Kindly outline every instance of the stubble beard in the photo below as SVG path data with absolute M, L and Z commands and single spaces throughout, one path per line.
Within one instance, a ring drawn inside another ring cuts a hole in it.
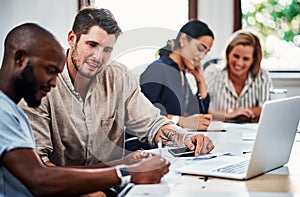
M 79 66 L 78 67 L 77 60 L 76 62 L 78 56 L 77 49 L 76 47 L 73 52 L 72 50 L 71 59 L 72 63 L 76 71 L 82 76 L 86 78 L 89 78 L 90 79 L 97 75 L 100 71 L 95 72 L 97 73 L 91 74 L 90 74 L 84 71 L 83 65 Z

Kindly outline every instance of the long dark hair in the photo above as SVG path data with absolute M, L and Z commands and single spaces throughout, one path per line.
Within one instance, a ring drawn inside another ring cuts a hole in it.
M 161 56 L 165 55 L 169 55 L 173 50 L 178 48 L 181 47 L 180 41 L 180 37 L 184 32 L 187 36 L 188 34 L 187 39 L 190 40 L 193 38 L 197 39 L 198 38 L 202 36 L 211 36 L 214 40 L 214 35 L 212 31 L 208 26 L 207 24 L 203 22 L 196 19 L 191 19 L 193 20 L 189 20 L 185 25 L 183 25 L 178 34 L 175 40 L 168 40 L 167 45 L 159 50 L 159 55 Z

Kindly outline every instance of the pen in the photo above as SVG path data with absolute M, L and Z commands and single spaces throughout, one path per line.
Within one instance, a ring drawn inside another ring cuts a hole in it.
M 200 102 L 200 106 L 198 107 L 200 107 L 200 111 L 201 113 L 206 114 L 207 113 L 204 106 L 203 100 L 200 94 L 198 94 L 199 102 Z
M 209 177 L 207 176 L 204 177 L 204 182 L 208 182 L 207 181 Z
M 226 129 L 215 129 L 201 130 L 191 130 L 187 129 L 187 131 L 192 132 L 226 132 Z
M 204 157 L 198 157 L 191 159 L 195 161 L 196 160 L 206 160 L 218 157 L 215 155 L 214 156 Z
M 159 155 L 162 156 L 162 141 L 160 137 L 158 139 L 158 143 L 157 143 L 159 151 Z
M 220 153 L 222 154 L 211 155 L 207 154 L 207 155 L 200 156 L 192 158 L 191 160 L 195 161 L 200 160 L 206 160 L 222 156 L 234 156 L 230 153 Z
M 203 184 L 202 188 L 205 189 L 206 182 L 207 182 L 209 177 L 207 176 L 205 176 L 204 179 L 204 186 Z
M 143 158 L 144 156 L 144 154 L 145 152 L 143 148 L 140 149 L 140 151 Z

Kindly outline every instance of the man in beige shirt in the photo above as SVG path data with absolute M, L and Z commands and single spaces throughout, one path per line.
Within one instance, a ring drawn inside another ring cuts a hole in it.
M 67 53 L 67 63 L 62 73 L 57 76 L 57 87 L 46 96 L 39 107 L 34 109 L 28 108 L 23 102 L 21 105 L 31 121 L 32 127 L 35 133 L 37 150 L 44 163 L 63 166 L 78 165 L 87 165 L 119 159 L 123 156 L 124 148 L 124 131 L 125 127 L 136 133 L 140 141 L 148 143 L 154 148 L 160 139 L 164 145 L 175 146 L 187 146 L 191 149 L 195 149 L 195 155 L 206 154 L 214 148 L 212 141 L 207 137 L 201 134 L 192 135 L 173 124 L 165 117 L 160 115 L 160 111 L 152 105 L 140 91 L 138 82 L 125 66 L 114 61 L 108 65 L 107 63 L 110 58 L 113 47 L 121 31 L 111 13 L 105 9 L 85 8 L 76 15 L 72 30 L 68 33 L 68 41 L 70 48 Z M 133 161 L 127 158 L 127 160 L 118 160 L 108 165 L 114 165 Z
M 30 23 L 26 23 L 15 27 L 8 33 L 5 39 L 5 47 L 2 64 L 0 70 L 0 162 L 0 197 L 62 196 L 81 196 L 85 194 L 96 196 L 112 196 L 112 192 L 108 193 L 106 189 L 116 186 L 123 186 L 130 182 L 137 184 L 155 184 L 160 182 L 162 177 L 168 172 L 170 163 L 158 156 L 145 159 L 138 163 L 131 165 L 118 165 L 114 167 L 98 168 L 96 166 L 59 167 L 48 167 L 43 164 L 35 150 L 35 141 L 33 132 L 28 119 L 23 111 L 16 104 L 23 98 L 30 107 L 37 107 L 40 103 L 42 98 L 55 86 L 58 73 L 62 72 L 66 59 L 62 47 L 53 35 L 48 31 L 37 24 Z

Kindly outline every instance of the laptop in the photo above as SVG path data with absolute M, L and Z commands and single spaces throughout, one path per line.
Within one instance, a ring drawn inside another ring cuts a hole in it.
M 295 96 L 282 99 L 266 101 L 262 107 L 262 111 L 258 125 L 256 137 L 251 156 L 247 157 L 239 156 L 225 155 L 212 158 L 175 169 L 179 173 L 200 175 L 241 180 L 249 179 L 285 165 L 288 162 L 294 141 L 297 130 L 297 128 L 300 118 L 300 96 Z

